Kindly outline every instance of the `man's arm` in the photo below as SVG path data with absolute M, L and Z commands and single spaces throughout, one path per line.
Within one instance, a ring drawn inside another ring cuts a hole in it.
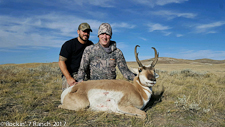
M 76 82 L 74 78 L 72 77 L 71 76 L 68 70 L 65 62 L 65 61 L 68 59 L 62 56 L 59 56 L 59 62 L 58 63 L 61 70 L 63 74 L 66 78 L 67 79 L 67 83 L 71 86 L 76 84 Z
M 128 67 L 125 59 L 122 52 L 121 53 L 120 49 L 117 55 L 117 65 L 120 71 L 125 78 L 129 80 L 133 80 L 133 78 L 134 78 L 136 74 L 134 74 L 134 73 L 130 71 Z
M 88 71 L 89 68 L 90 70 L 89 65 L 89 59 L 90 51 L 91 49 L 87 47 L 86 47 L 83 53 L 82 58 L 80 64 L 80 68 L 79 66 L 77 80 L 78 82 L 82 82 L 84 80 L 86 72 Z

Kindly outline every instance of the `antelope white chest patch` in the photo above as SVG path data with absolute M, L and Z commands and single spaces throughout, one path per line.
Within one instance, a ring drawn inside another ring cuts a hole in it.
M 66 95 L 70 92 L 71 92 L 71 91 L 73 87 L 74 86 L 76 86 L 74 85 L 72 86 L 71 86 L 64 90 L 61 95 L 61 102 L 63 105 L 63 101 Z
M 150 99 L 152 94 L 152 88 L 149 89 L 148 87 L 143 87 L 140 83 L 139 81 L 135 81 L 139 84 L 140 84 L 140 85 L 143 89 L 148 98 L 146 101 L 144 98 L 142 98 L 143 102 L 143 107 L 140 109 L 142 109 L 146 106 Z
M 118 110 L 118 104 L 122 97 L 123 97 L 123 93 L 118 91 L 108 91 L 100 89 L 93 89 L 88 91 L 88 97 L 90 104 L 90 109 L 100 111 L 106 111 L 117 112 Z

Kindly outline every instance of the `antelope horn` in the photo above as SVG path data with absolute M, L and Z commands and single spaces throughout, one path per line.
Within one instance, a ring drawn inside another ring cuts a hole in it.
M 157 51 L 153 46 L 152 49 L 154 49 L 155 53 L 155 57 L 154 60 L 151 65 L 153 68 L 155 66 L 158 60 L 159 53 L 157 53 Z
M 141 47 L 138 45 L 136 45 L 135 48 L 135 53 L 134 51 L 136 60 L 137 64 L 138 62 L 139 67 L 143 67 L 143 66 L 138 57 L 137 48 L 137 47 Z

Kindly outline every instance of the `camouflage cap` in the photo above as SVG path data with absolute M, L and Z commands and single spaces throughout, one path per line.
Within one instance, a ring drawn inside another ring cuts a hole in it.
M 105 33 L 111 36 L 112 36 L 112 29 L 110 25 L 111 24 L 106 23 L 102 23 L 99 27 L 98 34 L 98 36 L 101 34 Z
M 87 23 L 81 23 L 78 28 L 78 30 L 83 30 L 81 31 L 90 30 L 92 33 L 92 30 L 89 24 Z

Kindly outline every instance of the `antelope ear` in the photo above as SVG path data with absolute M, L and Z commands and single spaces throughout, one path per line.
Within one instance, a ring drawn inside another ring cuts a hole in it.
M 155 74 L 155 78 L 158 78 L 159 76 L 156 72 Z
M 138 74 L 139 73 L 138 70 L 140 69 L 136 68 L 130 68 L 130 69 L 133 73 Z

